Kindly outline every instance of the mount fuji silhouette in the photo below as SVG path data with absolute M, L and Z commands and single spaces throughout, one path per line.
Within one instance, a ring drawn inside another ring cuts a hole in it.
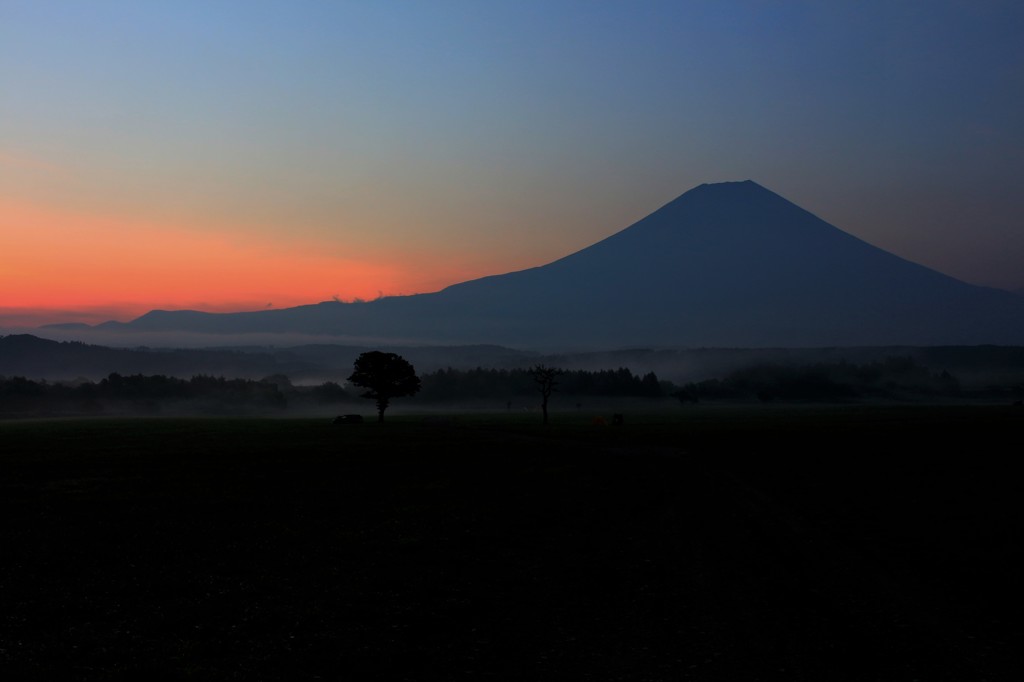
M 189 311 L 153 311 L 127 324 L 107 323 L 103 326 L 132 330 L 224 333 L 291 332 L 356 336 L 402 342 L 475 344 L 490 343 L 531 348 L 701 347 L 1024 344 L 1024 298 L 1007 292 L 971 285 L 896 256 L 849 235 L 752 181 L 699 185 L 629 227 L 587 248 L 540 267 L 458 283 L 435 293 L 389 297 L 358 303 L 331 302 L 272 311 L 218 314 Z

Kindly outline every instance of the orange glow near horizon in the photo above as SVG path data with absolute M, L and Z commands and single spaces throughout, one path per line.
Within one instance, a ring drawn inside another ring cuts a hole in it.
M 381 294 L 414 293 L 437 289 L 457 279 L 444 279 L 440 265 L 424 273 L 424 263 L 381 262 L 330 255 L 315 244 L 281 243 L 222 232 L 186 230 L 163 224 L 142 223 L 121 218 L 86 216 L 0 199 L 0 320 L 9 325 L 78 321 L 127 320 L 153 309 L 190 309 L 219 312 L 287 307 L 332 299 L 375 298 Z

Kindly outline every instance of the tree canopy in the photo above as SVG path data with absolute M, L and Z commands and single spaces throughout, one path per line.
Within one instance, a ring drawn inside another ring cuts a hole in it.
M 355 361 L 353 373 L 348 377 L 348 381 L 357 386 L 366 389 L 360 396 L 376 400 L 378 412 L 378 421 L 383 422 L 384 413 L 392 398 L 415 395 L 420 389 L 421 383 L 412 364 L 398 354 L 379 351 L 369 351 L 361 354 Z

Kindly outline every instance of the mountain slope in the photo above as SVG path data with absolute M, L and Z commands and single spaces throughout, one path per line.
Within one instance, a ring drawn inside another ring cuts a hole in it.
M 807 346 L 838 345 L 1024 343 L 1024 300 L 1010 293 L 970 285 L 880 250 L 834 227 L 752 181 L 700 185 L 631 226 L 591 246 L 544 266 L 465 282 L 434 293 L 352 304 L 328 303 L 281 310 L 216 315 L 191 312 L 153 312 L 127 325 L 134 329 L 224 332 L 261 331 L 298 331 L 429 342 L 492 343 L 530 347 L 703 346 Z

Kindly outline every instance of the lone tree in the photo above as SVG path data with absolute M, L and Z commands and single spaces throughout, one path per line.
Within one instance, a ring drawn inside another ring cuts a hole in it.
M 354 363 L 354 372 L 348 378 L 349 382 L 366 390 L 360 396 L 376 400 L 378 412 L 378 422 L 383 422 L 385 412 L 392 398 L 415 395 L 420 389 L 421 383 L 413 366 L 406 360 L 397 354 L 378 351 L 369 351 L 361 354 Z
M 542 397 L 542 405 L 543 421 L 544 425 L 548 425 L 548 402 L 551 395 L 554 391 L 557 384 L 557 377 L 563 373 L 563 370 L 542 365 L 533 366 L 529 371 L 533 378 Z

